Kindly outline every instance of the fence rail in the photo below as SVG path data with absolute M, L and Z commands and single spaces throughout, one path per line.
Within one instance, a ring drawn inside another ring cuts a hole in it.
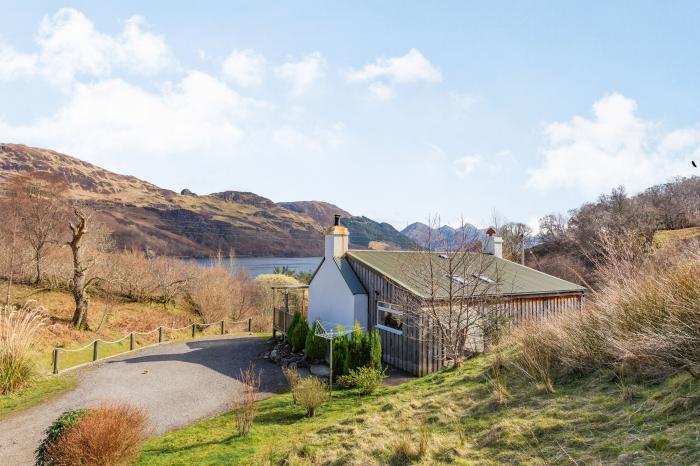
M 62 370 L 64 370 L 95 362 L 99 360 L 99 349 L 101 345 L 112 345 L 119 344 L 128 339 L 129 339 L 129 349 L 110 355 L 122 354 L 136 349 L 138 345 L 136 337 L 139 336 L 147 337 L 158 332 L 158 342 L 148 345 L 139 347 L 143 348 L 158 345 L 164 342 L 166 332 L 173 333 L 187 329 L 191 329 L 191 339 L 196 338 L 197 329 L 202 330 L 215 325 L 219 325 L 219 334 L 224 335 L 226 331 L 226 324 L 239 324 L 247 322 L 248 332 L 252 333 L 252 318 L 236 321 L 228 320 L 224 320 L 208 323 L 194 323 L 178 328 L 171 327 L 162 325 L 148 332 L 131 332 L 119 339 L 111 341 L 96 339 L 82 347 L 78 348 L 67 348 L 55 347 L 52 352 L 52 373 L 57 374 L 61 371 L 60 367 L 60 353 L 77 353 L 92 347 L 92 360 L 86 363 L 71 366 Z

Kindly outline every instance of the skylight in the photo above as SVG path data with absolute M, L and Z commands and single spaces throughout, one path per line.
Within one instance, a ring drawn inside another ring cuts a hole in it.
M 496 282 L 495 281 L 485 275 L 481 275 L 474 273 L 473 272 L 472 276 L 482 281 L 490 284 L 494 284 Z

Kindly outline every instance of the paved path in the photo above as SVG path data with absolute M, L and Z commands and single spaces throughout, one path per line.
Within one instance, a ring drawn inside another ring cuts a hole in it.
M 284 390 L 286 383 L 279 367 L 259 356 L 268 348 L 267 338 L 239 337 L 203 340 L 153 347 L 124 357 L 108 360 L 96 367 L 81 371 L 78 387 L 72 391 L 43 404 L 21 412 L 0 421 L 0 465 L 33 465 L 33 453 L 47 426 L 66 409 L 93 405 L 103 401 L 124 401 L 146 409 L 156 433 L 162 433 L 188 424 L 198 419 L 212 416 L 225 411 L 243 387 L 236 379 L 241 368 L 245 368 L 252 362 L 263 371 L 261 391 L 266 395 Z

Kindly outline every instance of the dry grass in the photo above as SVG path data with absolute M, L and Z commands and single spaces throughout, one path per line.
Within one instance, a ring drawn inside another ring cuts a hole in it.
M 257 414 L 258 408 L 256 403 L 258 396 L 261 380 L 262 370 L 257 373 L 252 365 L 249 368 L 240 370 L 240 374 L 239 381 L 244 385 L 242 395 L 237 394 L 233 406 L 233 412 L 235 416 L 238 433 L 241 437 L 248 435 Z
M 52 464 L 59 466 L 70 466 L 79 465 L 86 466 L 125 465 L 132 464 L 138 455 L 142 446 L 149 434 L 149 424 L 145 413 L 141 410 L 125 404 L 106 403 L 89 410 L 76 424 L 68 429 L 49 449 L 48 456 Z
M 568 314 L 556 319 L 516 329 L 511 340 L 518 349 L 514 362 L 515 366 L 548 391 L 553 391 L 553 379 L 571 374 L 588 373 L 601 368 L 625 367 L 628 371 L 655 378 L 668 376 L 681 371 L 686 371 L 700 378 L 700 248 L 695 246 L 681 251 L 662 250 L 647 256 L 631 256 L 613 251 L 597 272 L 603 285 L 588 301 L 582 312 Z
M 42 308 L 33 307 L 28 303 L 21 307 L 5 306 L 0 309 L 0 394 L 9 394 L 27 386 L 33 381 L 37 374 L 36 366 L 32 357 L 32 351 L 36 341 L 36 336 L 40 329 L 46 323 Z

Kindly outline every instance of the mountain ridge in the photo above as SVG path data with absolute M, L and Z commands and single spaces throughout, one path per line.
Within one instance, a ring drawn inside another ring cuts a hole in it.
M 68 199 L 81 202 L 96 212 L 97 219 L 106 225 L 117 247 L 129 249 L 149 249 L 160 255 L 195 257 L 210 257 L 220 253 L 226 254 L 231 250 L 242 256 L 320 256 L 323 252 L 323 226 L 332 223 L 332 215 L 321 215 L 322 211 L 308 213 L 287 208 L 255 193 L 229 190 L 199 196 L 186 188 L 180 193 L 163 188 L 134 176 L 118 174 L 72 156 L 48 149 L 36 148 L 20 144 L 0 143 L 0 180 L 5 181 L 18 174 L 46 173 L 66 182 Z M 370 247 L 370 242 L 391 243 L 402 236 L 392 227 L 365 218 L 362 222 L 354 221 L 362 231 L 351 231 L 357 247 Z M 348 212 L 334 205 L 320 201 L 301 201 L 307 204 L 320 203 L 337 213 L 352 218 Z

